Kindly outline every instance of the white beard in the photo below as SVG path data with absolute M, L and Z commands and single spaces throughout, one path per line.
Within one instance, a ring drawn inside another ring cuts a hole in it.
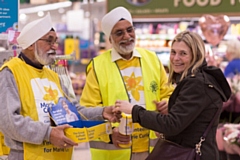
M 50 50 L 46 53 L 45 54 L 42 50 L 38 49 L 36 43 L 35 44 L 35 52 L 34 52 L 36 60 L 41 64 L 44 65 L 49 65 L 54 63 L 55 62 L 54 57 L 56 56 L 52 57 L 53 56 L 49 53 L 53 53 L 55 52 L 54 50 Z
M 117 45 L 114 40 L 112 43 L 112 44 L 114 48 L 119 54 L 123 55 L 127 55 L 131 54 L 135 46 L 135 40 L 133 38 L 129 38 L 131 39 L 120 41 Z M 125 47 L 121 46 L 121 43 L 130 42 L 128 41 L 133 41 L 131 44 Z

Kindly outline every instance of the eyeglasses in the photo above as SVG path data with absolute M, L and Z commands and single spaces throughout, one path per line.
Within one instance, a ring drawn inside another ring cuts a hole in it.
M 52 46 L 53 45 L 57 45 L 59 43 L 55 40 L 51 39 L 37 39 L 40 40 L 44 41 L 48 43 L 48 45 Z
M 135 30 L 135 28 L 131 26 L 131 27 L 126 28 L 128 29 L 122 30 L 118 30 L 115 32 L 111 34 L 115 35 L 117 37 L 121 37 L 126 34 L 124 33 L 127 32 L 129 34 L 133 34 Z

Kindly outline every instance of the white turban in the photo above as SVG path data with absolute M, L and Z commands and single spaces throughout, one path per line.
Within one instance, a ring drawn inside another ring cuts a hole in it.
M 122 7 L 118 7 L 112 10 L 104 16 L 102 20 L 101 25 L 102 30 L 109 39 L 109 35 L 110 36 L 112 30 L 115 25 L 119 20 L 124 19 L 128 21 L 132 24 L 132 18 L 130 13 L 126 8 Z
M 52 23 L 51 18 L 49 13 L 44 17 L 40 19 L 36 20 L 35 20 L 29 23 L 25 26 L 24 27 L 20 33 L 20 34 L 17 39 L 18 44 L 24 49 L 25 49 L 34 43 L 39 39 L 49 32 L 53 26 L 52 27 Z

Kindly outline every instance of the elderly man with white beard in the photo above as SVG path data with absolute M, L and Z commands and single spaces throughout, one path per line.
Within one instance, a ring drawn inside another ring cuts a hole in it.
M 92 59 L 87 68 L 87 77 L 80 101 L 80 104 L 86 106 L 103 106 L 114 105 L 117 100 L 127 100 L 133 104 L 140 104 L 148 110 L 152 110 L 167 114 L 168 100 L 173 90 L 173 87 L 167 85 L 167 81 L 168 81 L 165 70 L 156 53 L 142 48 L 135 48 L 135 43 L 136 37 L 131 15 L 127 9 L 123 7 L 117 7 L 105 15 L 102 20 L 101 26 L 106 38 L 108 38 L 112 45 L 112 49 L 108 50 L 104 53 Z M 134 124 L 134 131 L 132 135 L 123 135 L 119 133 L 118 123 L 115 123 L 113 128 L 113 133 L 110 137 L 110 143 L 105 143 L 100 140 L 90 142 L 91 151 L 93 160 L 145 160 L 158 138 L 156 133 L 140 126 L 138 123 Z M 133 144 L 129 147 L 121 147 L 124 145 L 130 144 L 129 143 Z
M 102 120 L 107 119 L 113 122 L 119 121 L 119 116 L 118 116 L 112 112 L 114 106 L 106 107 L 96 107 L 88 108 L 80 106 L 76 99 L 70 97 L 68 88 L 64 87 L 64 83 L 61 82 L 57 74 L 46 66 L 52 64 L 55 58 L 57 46 L 57 35 L 53 28 L 50 15 L 50 14 L 40 19 L 35 20 L 25 25 L 17 39 L 18 43 L 22 47 L 22 51 L 18 57 L 14 57 L 0 68 L 0 111 L 0 130 L 4 135 L 6 145 L 10 148 L 9 160 L 62 160 L 70 160 L 72 157 L 72 152 L 73 146 L 79 145 L 64 135 L 64 130 L 71 127 L 69 124 L 55 126 L 51 126 L 48 106 L 53 106 L 57 104 L 60 98 L 64 97 L 70 101 L 77 109 L 80 112 L 89 119 L 96 120 Z

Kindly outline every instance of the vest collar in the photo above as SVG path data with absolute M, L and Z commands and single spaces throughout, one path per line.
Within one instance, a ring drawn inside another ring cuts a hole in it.
M 21 52 L 18 57 L 24 61 L 25 61 L 25 63 L 33 67 L 38 69 L 42 69 L 43 67 L 43 65 L 37 65 L 35 64 L 27 57 Z
M 127 60 L 125 59 L 119 55 L 117 51 L 113 48 L 112 47 L 111 54 L 111 58 L 112 62 L 114 62 L 120 59 Z M 132 57 L 128 60 L 130 60 L 134 57 L 141 57 L 141 56 L 137 50 L 135 48 L 133 51 Z

